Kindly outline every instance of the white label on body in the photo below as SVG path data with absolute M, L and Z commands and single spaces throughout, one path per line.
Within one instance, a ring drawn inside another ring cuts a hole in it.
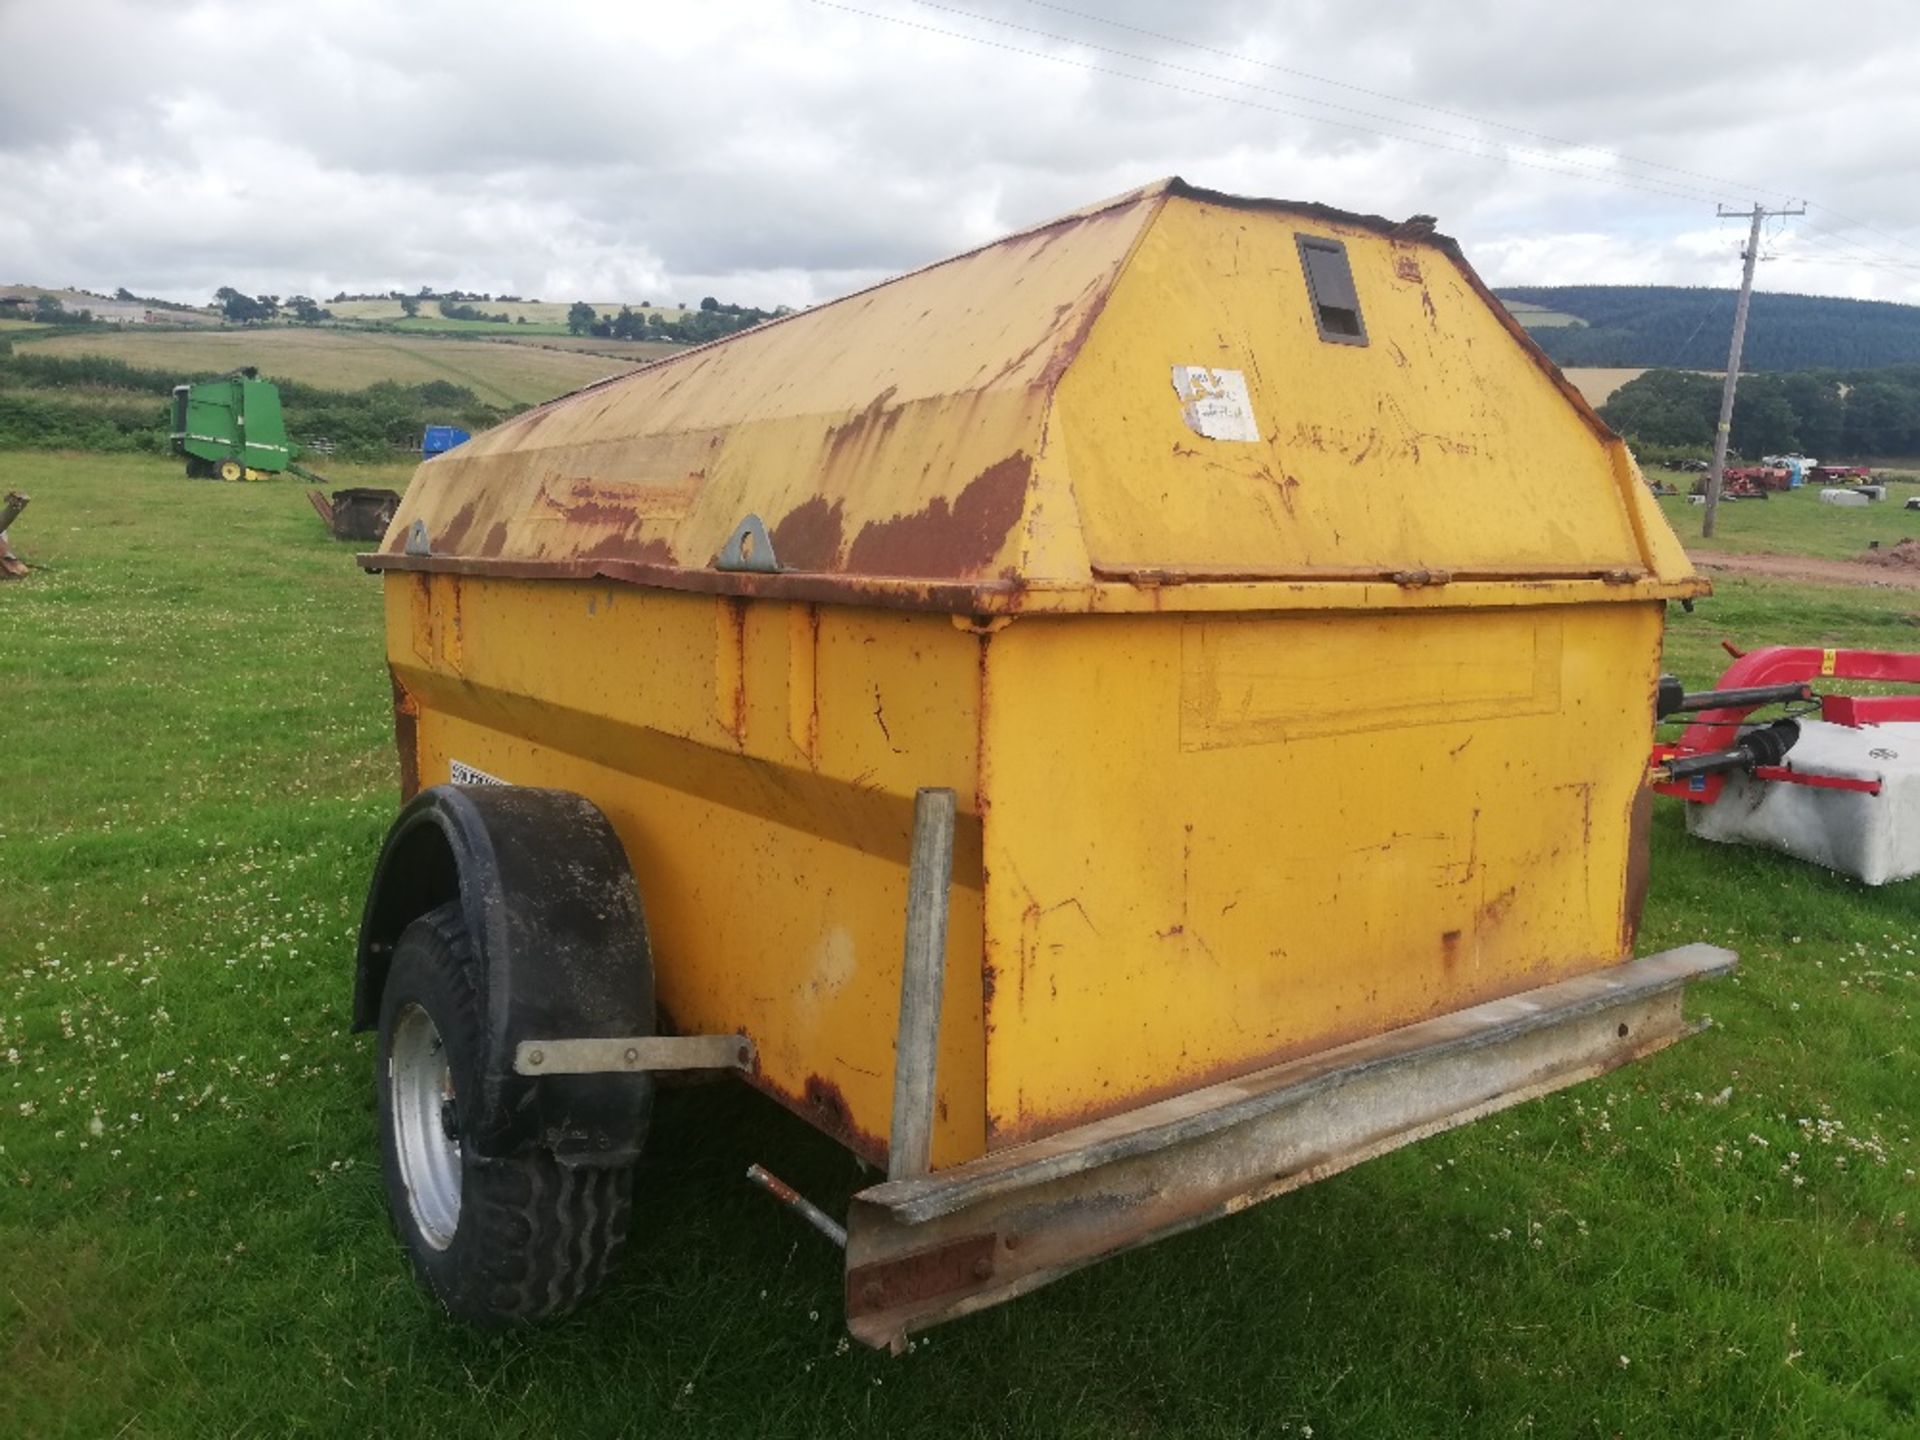
M 1181 401 L 1186 422 L 1193 431 L 1207 438 L 1226 441 L 1255 442 L 1261 439 L 1243 372 L 1235 369 L 1215 369 L 1199 366 L 1174 366 L 1172 370 L 1173 385 Z
M 450 782 L 456 785 L 481 786 L 506 786 L 508 782 L 478 769 L 458 760 L 449 760 Z

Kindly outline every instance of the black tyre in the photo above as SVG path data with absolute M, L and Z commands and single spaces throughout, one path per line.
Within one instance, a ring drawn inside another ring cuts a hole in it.
M 244 466 L 238 461 L 233 459 L 226 459 L 217 463 L 216 470 L 219 479 L 228 482 L 237 482 L 244 478 L 245 472 Z
M 477 1093 L 483 1026 L 469 939 L 457 905 L 450 902 L 411 922 L 397 943 L 381 1002 L 376 1053 L 383 1173 L 392 1223 L 422 1284 L 458 1319 L 485 1326 L 507 1326 L 566 1314 L 603 1285 L 626 1238 L 631 1212 L 632 1168 L 565 1167 L 538 1146 L 502 1159 L 482 1157 L 465 1144 L 459 1097 Z

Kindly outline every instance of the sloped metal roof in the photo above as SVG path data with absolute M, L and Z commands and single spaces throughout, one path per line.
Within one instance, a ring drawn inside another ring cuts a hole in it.
M 1167 605 L 1166 585 L 1236 586 L 1265 594 L 1183 591 L 1180 605 L 1277 604 L 1274 585 L 1602 582 L 1614 595 L 1690 592 L 1700 587 L 1619 443 L 1478 281 L 1452 244 L 1429 228 L 1301 204 L 1224 196 L 1167 179 L 860 292 L 600 383 L 509 421 L 420 469 L 373 566 L 526 575 L 601 575 L 654 585 L 973 610 L 1123 608 Z M 1294 245 L 1303 233 L 1342 245 L 1366 319 L 1366 344 L 1324 344 Z M 764 522 L 780 572 L 755 575 L 715 569 L 715 556 L 748 515 Z M 1234 389 L 1232 425 L 1209 432 L 1178 388 L 1194 374 Z M 423 528 L 429 554 L 405 553 Z

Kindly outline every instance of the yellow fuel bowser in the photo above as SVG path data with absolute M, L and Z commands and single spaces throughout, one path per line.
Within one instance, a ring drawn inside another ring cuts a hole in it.
M 658 1071 L 728 1068 L 883 1171 L 842 1219 L 813 1217 L 847 1246 L 849 1327 L 873 1345 L 1024 1292 L 1066 1271 L 1643 1056 L 1686 1034 L 1681 989 L 1734 963 L 1703 944 L 1634 958 L 1646 863 L 1647 767 L 1665 602 L 1705 591 L 1618 440 L 1430 225 L 1213 193 L 1171 179 L 562 398 L 493 429 L 418 471 L 378 552 L 406 799 L 376 874 L 360 946 L 356 1021 L 379 1032 L 383 1154 L 396 1222 L 424 1280 L 455 1312 L 480 1320 L 534 1319 L 585 1297 L 611 1262 Z

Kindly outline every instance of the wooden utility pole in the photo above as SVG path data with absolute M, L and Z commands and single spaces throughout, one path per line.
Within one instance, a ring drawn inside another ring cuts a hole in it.
M 1709 538 L 1714 534 L 1747 321 L 1763 222 L 1770 216 L 1803 215 L 1806 206 L 1791 209 L 1769 210 L 1757 203 L 1748 212 L 1730 211 L 1721 206 L 1716 213 L 1722 218 L 1738 217 L 1751 219 L 1750 236 L 1744 252 L 1743 280 L 1736 307 L 1732 336 L 1711 465 L 1708 477 L 1702 535 Z

